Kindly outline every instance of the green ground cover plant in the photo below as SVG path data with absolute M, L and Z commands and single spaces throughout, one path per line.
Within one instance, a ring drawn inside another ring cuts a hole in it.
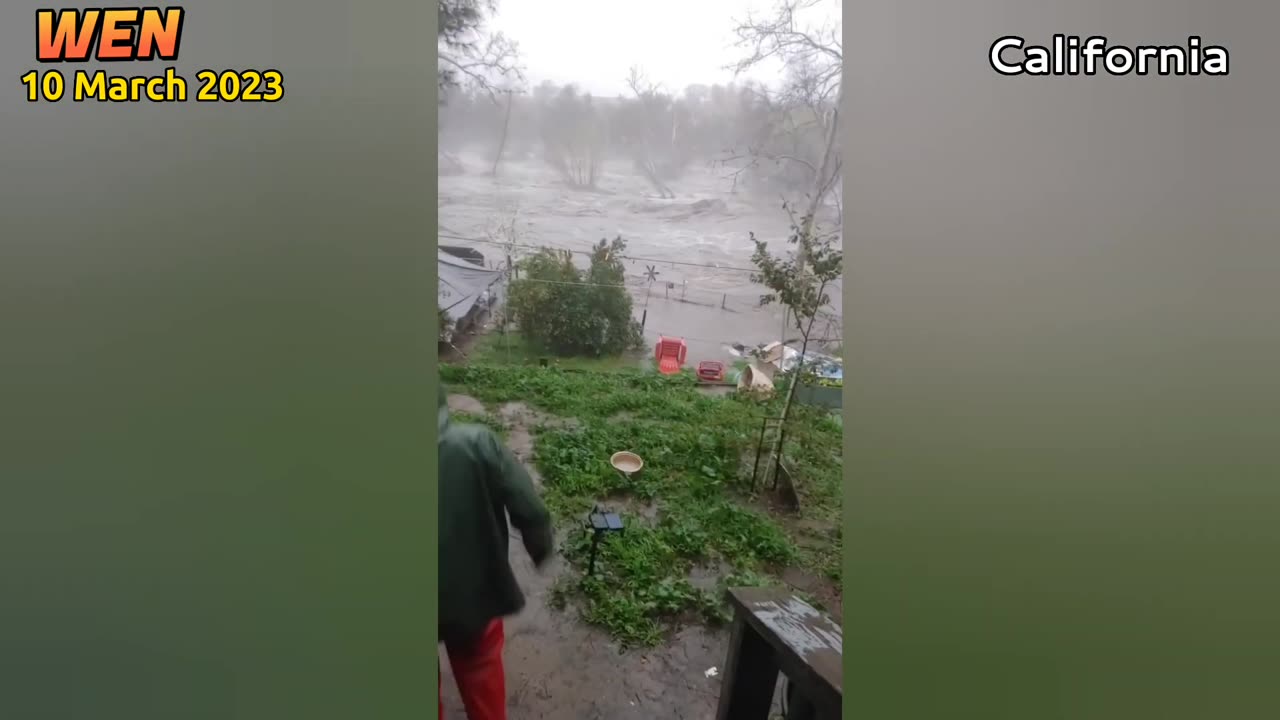
M 577 419 L 573 424 L 547 423 L 534 428 L 534 462 L 544 482 L 543 496 L 563 535 L 562 552 L 570 567 L 555 588 L 558 602 L 575 605 L 587 621 L 605 628 L 623 645 L 654 645 L 671 629 L 690 622 L 718 623 L 725 620 L 724 587 L 777 583 L 787 568 L 800 568 L 839 585 L 840 427 L 825 410 L 798 405 L 788 431 L 787 458 L 805 498 L 799 513 L 776 513 L 758 488 L 753 493 L 749 477 L 762 416 L 777 412 L 778 398 L 763 401 L 742 395 L 712 396 L 700 392 L 691 373 L 668 377 L 636 370 L 602 372 L 516 366 L 443 366 L 441 376 L 452 392 L 466 393 L 490 407 L 517 401 L 550 415 Z M 594 576 L 585 575 L 592 536 L 583 527 L 587 514 L 597 503 L 620 512 L 626 524 L 625 534 L 609 537 L 601 544 Z M 610 466 L 610 456 L 621 449 L 636 452 L 645 462 L 642 472 L 627 478 Z M 497 421 L 468 417 L 492 425 Z

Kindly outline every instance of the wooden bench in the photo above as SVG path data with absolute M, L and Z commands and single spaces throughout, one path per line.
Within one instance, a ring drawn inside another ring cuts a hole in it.
M 841 716 L 842 696 L 842 628 L 823 613 L 786 591 L 766 588 L 737 588 L 729 590 L 729 598 L 735 614 L 719 700 L 717 720 L 768 720 L 779 673 L 784 674 L 813 709 L 815 717 L 821 720 L 836 720 Z

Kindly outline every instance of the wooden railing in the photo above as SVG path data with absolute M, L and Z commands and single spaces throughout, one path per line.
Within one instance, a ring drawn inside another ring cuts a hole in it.
M 789 592 L 765 588 L 740 588 L 729 590 L 729 598 L 735 612 L 716 720 L 768 720 L 779 674 L 785 675 L 796 690 L 796 696 L 806 707 L 805 714 L 818 720 L 836 720 L 840 717 L 842 701 L 842 628 L 826 615 Z

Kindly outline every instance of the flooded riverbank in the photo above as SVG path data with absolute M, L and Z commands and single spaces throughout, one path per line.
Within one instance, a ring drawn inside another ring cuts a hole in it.
M 496 177 L 488 174 L 493 163 L 481 154 L 465 152 L 453 155 L 460 165 L 439 178 L 438 200 L 440 243 L 474 246 L 495 263 L 505 260 L 506 249 L 494 243 L 514 235 L 518 253 L 529 253 L 533 247 L 549 247 L 584 252 L 601 239 L 622 236 L 627 243 L 627 283 L 633 297 L 635 319 L 643 322 L 650 346 L 662 334 L 685 337 L 691 360 L 732 359 L 729 343 L 757 344 L 782 339 L 781 315 L 776 307 L 759 308 L 760 286 L 751 283 L 752 233 L 776 246 L 784 245 L 790 221 L 780 198 L 771 200 L 733 190 L 733 182 L 724 168 L 693 166 L 671 186 L 677 197 L 662 200 L 624 161 L 606 162 L 597 192 L 567 188 L 555 173 L 538 159 L 504 161 Z M 838 309 L 829 320 L 819 320 L 814 337 L 839 339 Z M 840 306 L 840 286 L 830 291 L 832 308 Z M 794 328 L 788 328 L 786 337 L 797 337 Z M 503 232 L 502 225 L 514 227 L 514 233 Z

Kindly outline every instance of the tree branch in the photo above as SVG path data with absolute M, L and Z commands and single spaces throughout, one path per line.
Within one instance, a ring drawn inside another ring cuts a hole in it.
M 828 26 L 812 29 L 800 25 L 796 15 L 800 12 L 817 6 L 822 0 L 782 0 L 776 8 L 774 18 L 762 21 L 755 19 L 749 15 L 745 21 L 741 21 L 734 30 L 737 40 L 734 46 L 751 48 L 751 53 L 732 67 L 739 74 L 772 57 L 796 57 L 811 58 L 821 56 L 837 67 L 843 63 L 841 43 L 835 30 Z
M 440 67 L 440 81 L 443 86 L 461 84 L 459 76 L 470 86 L 486 94 L 495 103 L 499 103 L 500 85 L 517 86 L 524 82 L 523 68 L 520 63 L 518 45 L 499 32 L 484 38 L 484 43 L 450 43 L 446 41 L 443 47 L 438 47 L 438 63 Z

